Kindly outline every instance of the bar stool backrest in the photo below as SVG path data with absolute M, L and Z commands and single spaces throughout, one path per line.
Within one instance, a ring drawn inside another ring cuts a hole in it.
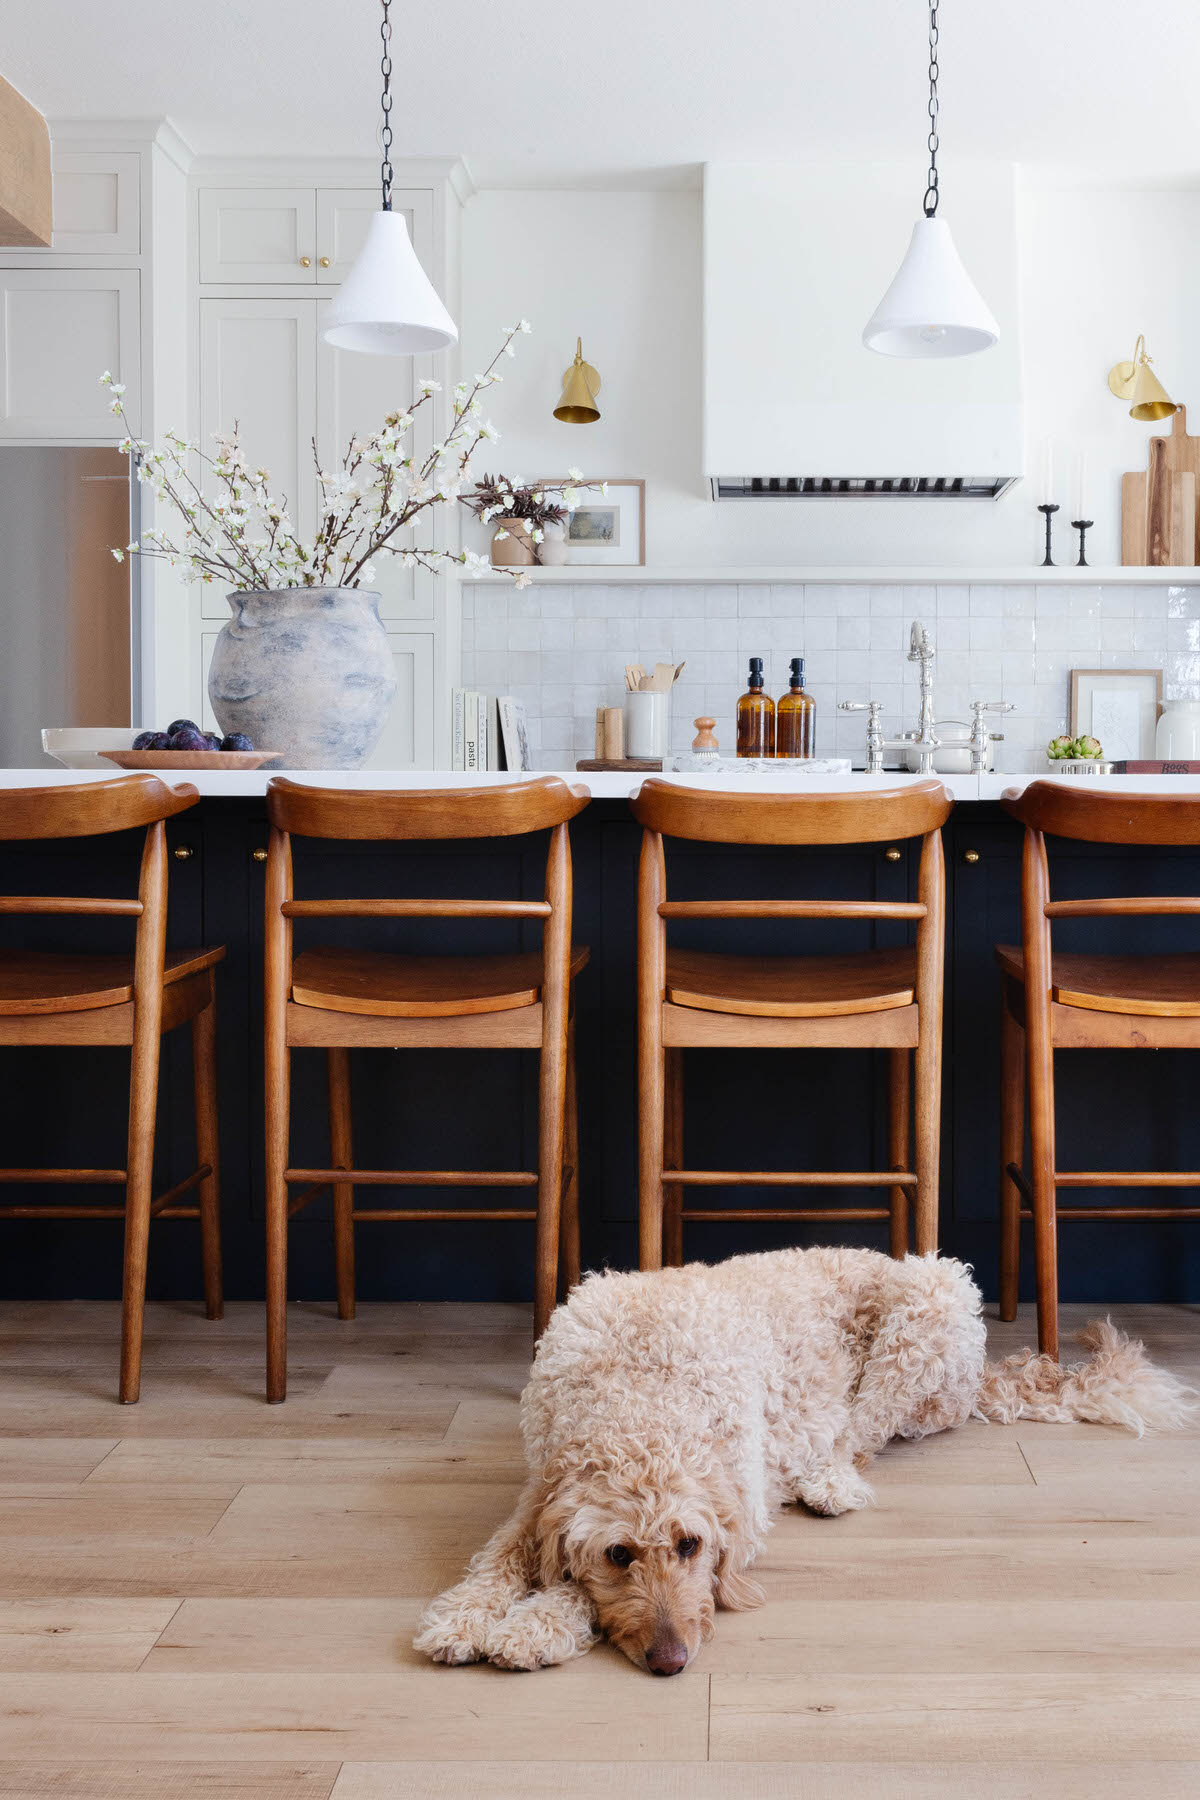
M 671 837 L 728 844 L 804 844 L 865 843 L 925 836 L 941 827 L 954 805 L 943 784 L 932 780 L 858 794 L 798 794 L 729 792 L 687 788 L 652 779 L 645 782 L 630 803 L 635 817 L 649 830 Z
M 454 918 L 540 918 L 543 922 L 543 965 L 545 998 L 551 1011 L 565 1005 L 570 960 L 572 885 L 568 822 L 587 806 L 589 795 L 551 775 L 533 780 L 464 789 L 410 790 L 323 789 L 277 777 L 267 785 L 267 808 L 271 827 L 267 864 L 266 903 L 266 971 L 269 999 L 277 1003 L 291 989 L 292 921 L 295 917 Z M 291 837 L 388 841 L 488 838 L 523 835 L 550 829 L 544 899 L 325 899 L 294 901 Z
M 1051 901 L 1046 835 L 1093 843 L 1168 846 L 1200 846 L 1200 796 L 1083 791 L 1063 777 L 1035 781 L 1020 792 L 1011 791 L 1002 796 L 1002 807 L 1025 826 L 1022 878 L 1022 928 L 1027 1004 L 1046 1013 L 1051 985 L 1051 921 L 1056 918 L 1072 918 L 1200 914 L 1200 896 L 1139 895 Z
M 134 1009 L 145 1016 L 147 1032 L 156 1032 L 165 957 L 167 876 L 165 820 L 192 807 L 200 796 L 191 784 L 168 785 L 150 773 L 136 773 L 109 780 L 0 791 L 0 841 L 89 837 L 145 827 L 146 834 L 141 861 L 137 898 L 0 895 L 0 915 L 50 915 L 125 916 L 137 919 L 133 989 Z

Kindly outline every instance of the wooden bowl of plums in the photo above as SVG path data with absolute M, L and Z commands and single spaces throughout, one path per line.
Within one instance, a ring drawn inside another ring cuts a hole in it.
M 130 749 L 101 750 L 101 755 L 122 769 L 163 771 L 202 770 L 253 770 L 279 758 L 279 751 L 256 749 L 248 737 L 240 733 L 223 736 L 205 731 L 190 719 L 176 719 L 164 731 L 146 730 L 137 735 Z

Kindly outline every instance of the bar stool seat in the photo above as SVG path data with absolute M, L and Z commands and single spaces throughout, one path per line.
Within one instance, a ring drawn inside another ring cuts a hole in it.
M 294 957 L 291 999 L 298 1005 L 345 1013 L 382 1017 L 437 1018 L 515 1011 L 536 1005 L 541 1000 L 545 961 L 541 950 L 508 954 L 419 956 L 316 945 Z M 576 945 L 572 951 L 568 978 L 573 980 L 589 960 L 589 949 Z
M 914 1004 L 917 963 L 915 946 L 838 955 L 756 956 L 667 948 L 665 998 L 672 1005 L 712 1012 L 766 1017 L 838 1017 L 886 1011 Z
M 134 957 L 117 955 L 58 953 L 0 948 L 0 1015 L 22 1017 L 107 1009 L 132 1002 L 134 986 Z M 223 945 L 212 949 L 167 950 L 164 959 L 163 983 L 166 988 L 213 968 L 226 955 Z M 203 995 L 196 993 L 194 1011 L 199 1012 L 211 999 L 206 986 Z M 177 1022 L 194 1014 L 184 1011 Z
M 1186 952 L 1146 955 L 1054 952 L 1051 964 L 1051 999 L 1058 1005 L 1104 1013 L 1200 1017 L 1200 953 Z M 996 960 L 1004 974 L 1017 983 L 1024 985 L 1024 955 L 1020 947 L 1001 945 L 996 947 Z

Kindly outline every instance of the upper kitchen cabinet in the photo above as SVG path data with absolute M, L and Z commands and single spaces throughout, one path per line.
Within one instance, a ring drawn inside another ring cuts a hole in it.
M 139 426 L 140 274 L 135 270 L 88 268 L 10 268 L 0 271 L 0 438 L 23 440 L 111 441 L 119 432 L 98 379 L 106 369 L 126 384 L 125 407 L 135 431 Z
M 202 284 L 241 284 L 337 285 L 345 278 L 380 204 L 379 188 L 272 188 L 247 186 L 199 188 L 199 273 Z M 405 214 L 416 252 L 427 268 L 432 269 L 434 241 L 434 197 L 431 190 L 393 191 L 393 209 Z
M 264 283 L 311 284 L 316 280 L 316 193 L 310 188 L 231 187 L 199 189 L 199 270 L 202 283 L 260 284 Z
M 53 169 L 53 233 L 51 254 L 137 256 L 141 247 L 140 183 L 142 158 L 135 152 L 105 151 L 71 151 L 55 149 Z
M 300 298 L 206 298 L 200 302 L 200 443 L 206 454 L 212 455 L 214 434 L 231 430 L 236 422 L 249 463 L 268 469 L 273 493 L 286 495 L 299 536 L 310 539 L 316 528 L 316 502 L 313 445 L 317 432 L 315 331 L 312 300 Z

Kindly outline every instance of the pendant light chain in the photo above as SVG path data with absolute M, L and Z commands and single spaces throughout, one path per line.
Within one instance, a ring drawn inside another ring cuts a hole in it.
M 382 0 L 381 38 L 383 47 L 381 63 L 382 85 L 381 103 L 383 118 L 381 137 L 382 158 L 381 167 L 382 209 L 386 212 L 391 212 L 391 189 L 393 177 L 393 168 L 391 160 L 392 130 L 390 120 L 392 101 L 390 82 L 393 67 L 390 49 L 392 30 L 389 16 L 390 0 Z
M 939 147 L 938 118 L 939 113 L 938 80 L 939 73 L 938 54 L 939 33 L 938 22 L 938 0 L 931 0 L 929 11 L 929 52 L 928 75 L 930 90 L 928 108 L 930 127 L 927 141 L 930 159 L 923 205 L 924 215 L 929 219 L 936 215 L 939 196 L 939 178 L 937 166 L 937 152 Z

